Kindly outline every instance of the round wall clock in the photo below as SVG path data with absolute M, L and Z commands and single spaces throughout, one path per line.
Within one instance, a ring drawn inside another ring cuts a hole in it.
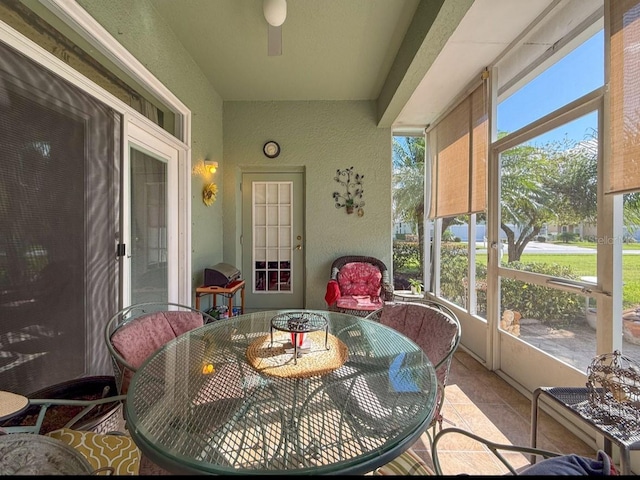
M 277 157 L 280 153 L 280 147 L 278 143 L 274 141 L 269 141 L 264 144 L 263 149 L 263 153 L 269 158 L 273 158 Z

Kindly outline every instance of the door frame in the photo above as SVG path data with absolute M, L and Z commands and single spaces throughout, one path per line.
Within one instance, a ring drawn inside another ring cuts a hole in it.
M 248 289 L 245 294 L 247 305 L 244 310 L 261 309 L 251 305 L 253 295 L 253 269 L 244 267 L 251 266 L 252 252 L 252 231 L 246 231 L 246 227 L 249 220 L 245 219 L 245 209 L 252 207 L 245 205 L 245 194 L 252 198 L 252 191 L 244 192 L 245 186 L 245 175 L 254 175 L 267 181 L 275 175 L 295 176 L 294 183 L 294 198 L 297 194 L 297 189 L 300 189 L 299 200 L 300 204 L 299 225 L 294 224 L 295 230 L 292 234 L 292 278 L 301 278 L 298 284 L 301 291 L 300 296 L 300 304 L 290 307 L 301 309 L 306 308 L 306 231 L 305 202 L 306 198 L 305 191 L 306 178 L 304 169 L 292 167 L 280 169 L 243 169 L 240 176 L 241 194 L 240 221 L 241 229 L 240 243 L 241 261 L 243 276 L 248 285 Z M 296 247 L 299 243 L 301 247 L 300 260 L 294 258 Z M 298 271 L 295 267 L 299 261 Z M 294 223 L 296 217 L 294 208 Z M 297 236 L 303 237 L 298 241 Z

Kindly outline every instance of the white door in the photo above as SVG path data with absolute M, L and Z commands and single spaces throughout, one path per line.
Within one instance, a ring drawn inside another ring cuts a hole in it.
M 246 310 L 285 309 L 304 308 L 304 211 L 303 174 L 298 172 L 292 173 L 243 173 L 242 189 L 243 195 L 242 274 L 245 281 Z
M 180 254 L 179 237 L 178 167 L 182 151 L 179 145 L 160 134 L 142 126 L 129 123 L 127 129 L 128 139 L 123 170 L 124 208 L 123 215 L 124 248 L 123 277 L 123 305 L 153 301 L 164 302 L 168 301 L 181 303 L 179 275 L 179 264 Z

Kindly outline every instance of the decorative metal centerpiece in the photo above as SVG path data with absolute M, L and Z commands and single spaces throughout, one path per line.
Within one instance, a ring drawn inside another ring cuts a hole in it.
M 294 362 L 297 363 L 297 358 L 310 351 L 310 345 L 305 342 L 305 334 L 311 332 L 325 329 L 325 349 L 328 349 L 328 320 L 322 315 L 310 312 L 288 312 L 279 314 L 273 317 L 271 321 L 270 340 L 272 346 L 274 342 L 273 337 L 274 330 L 289 332 L 291 336 L 291 342 L 285 345 L 285 352 L 294 354 Z
M 640 426 L 640 367 L 617 350 L 612 353 L 608 353 L 596 357 L 587 369 L 588 378 L 587 387 L 589 393 L 588 404 L 592 418 L 604 424 L 617 426 L 622 431 L 631 434 L 636 432 Z

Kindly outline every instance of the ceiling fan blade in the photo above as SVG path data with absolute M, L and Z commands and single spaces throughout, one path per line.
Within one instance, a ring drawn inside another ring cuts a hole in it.
M 268 25 L 268 56 L 277 56 L 282 55 L 282 25 L 275 27 L 269 24 Z

